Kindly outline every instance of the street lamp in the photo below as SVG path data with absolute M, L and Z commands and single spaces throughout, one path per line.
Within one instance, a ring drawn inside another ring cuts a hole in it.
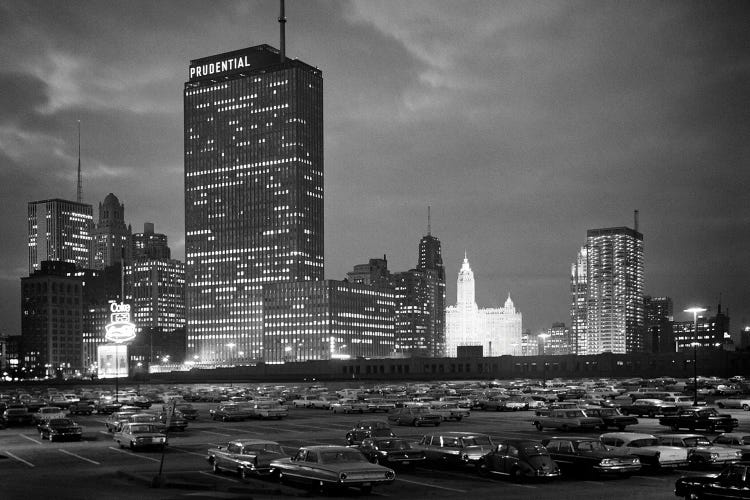
M 698 404 L 698 392 L 697 369 L 697 347 L 698 343 L 697 334 L 697 317 L 698 313 L 704 312 L 708 309 L 699 307 L 694 307 L 683 310 L 685 311 L 683 312 L 692 313 L 694 317 L 694 336 L 692 346 L 693 344 L 693 354 L 694 388 L 694 405 L 697 406 Z

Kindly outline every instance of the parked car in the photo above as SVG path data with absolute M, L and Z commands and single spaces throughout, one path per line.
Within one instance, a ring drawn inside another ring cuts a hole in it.
M 277 402 L 268 400 L 270 401 L 261 401 L 252 405 L 253 416 L 256 418 L 265 419 L 275 418 L 276 419 L 281 419 L 288 416 L 288 409 Z
M 67 416 L 61 407 L 54 406 L 41 407 L 38 412 L 32 414 L 33 424 L 38 425 L 47 420 L 54 418 L 66 418 Z
M 727 414 L 719 414 L 715 408 L 705 407 L 689 407 L 685 408 L 681 408 L 676 415 L 665 416 L 659 419 L 660 425 L 669 427 L 674 431 L 684 428 L 692 431 L 698 429 L 702 429 L 708 432 L 713 432 L 717 429 L 722 429 L 726 432 L 730 432 L 738 426 L 738 420 Z
M 182 416 L 183 415 L 172 408 L 167 409 L 166 406 L 158 415 L 159 420 L 165 427 L 167 431 L 184 431 L 188 426 L 188 420 Z
M 676 414 L 678 411 L 678 407 L 672 404 L 666 403 L 658 399 L 637 399 L 631 404 L 622 405 L 620 408 L 621 414 L 628 415 L 647 416 L 651 418 L 654 418 L 661 415 L 663 416 Z
M 335 414 L 338 413 L 363 413 L 369 410 L 367 403 L 357 400 L 358 399 L 345 398 L 331 404 L 330 407 L 331 412 Z
M 115 412 L 108 416 L 104 423 L 106 428 L 108 432 L 113 433 L 119 431 L 123 423 L 127 422 L 129 417 L 134 414 L 139 413 L 135 410 L 128 410 L 126 411 L 121 411 Z
M 475 404 L 475 408 L 485 411 L 505 411 L 506 409 L 505 403 L 509 398 L 509 396 L 499 395 L 485 398 L 486 399 L 481 399 Z
M 499 475 L 511 477 L 514 481 L 521 481 L 525 479 L 551 479 L 559 477 L 561 473 L 558 465 L 551 457 L 546 448 L 538 441 L 519 439 L 507 439 L 499 442 L 488 454 L 484 455 L 477 465 L 479 473 L 483 475 Z
M 589 475 L 605 475 L 626 477 L 640 470 L 642 466 L 639 458 L 634 455 L 626 455 L 609 450 L 598 438 L 590 437 L 554 437 L 541 441 L 553 459 L 564 471 L 571 473 L 583 473 Z
M 417 449 L 404 439 L 395 437 L 369 437 L 362 440 L 362 443 L 357 447 L 370 462 L 390 467 L 403 466 L 407 466 L 412 467 L 425 461 L 426 457 L 424 451 Z
M 688 499 L 733 499 L 750 498 L 750 462 L 739 462 L 727 466 L 720 474 L 703 475 L 699 476 L 693 475 L 679 478 L 676 482 L 674 491 L 676 496 Z
M 351 430 L 347 432 L 346 437 L 347 443 L 350 445 L 360 444 L 364 439 L 372 437 L 396 437 L 392 431 L 388 422 L 380 420 L 364 420 L 357 423 Z
M 388 420 L 398 425 L 410 425 L 414 426 L 429 425 L 439 426 L 442 420 L 442 416 L 425 407 L 404 407 L 402 408 L 398 408 L 392 413 L 388 414 Z
M 277 477 L 280 482 L 292 482 L 317 489 L 355 487 L 360 489 L 362 493 L 369 494 L 374 486 L 393 483 L 396 474 L 392 469 L 368 462 L 362 453 L 355 449 L 341 446 L 310 446 L 301 448 L 293 457 L 276 459 L 271 462 L 272 473 Z
M 374 413 L 377 412 L 383 412 L 387 413 L 394 410 L 396 408 L 396 404 L 394 402 L 385 400 L 383 399 L 372 398 L 364 400 L 367 407 L 367 411 Z
M 54 418 L 49 420 L 45 420 L 37 426 L 41 439 L 49 439 L 51 442 L 57 440 L 73 440 L 80 441 L 82 437 L 82 427 L 69 418 Z
M 599 417 L 602 421 L 601 431 L 605 431 L 609 428 L 613 427 L 623 432 L 627 426 L 638 424 L 638 420 L 636 417 L 623 415 L 617 408 L 609 407 L 603 407 L 601 408 L 588 408 L 584 410 L 585 414 L 591 417 Z
M 245 479 L 251 474 L 267 474 L 271 472 L 271 460 L 288 456 L 277 442 L 258 439 L 232 440 L 225 445 L 207 449 L 207 459 L 214 472 L 226 471 L 235 472 Z
M 750 410 L 750 398 L 744 397 L 729 397 L 731 398 L 716 399 L 715 404 L 721 409 L 741 409 L 746 411 Z
M 743 433 L 733 432 L 731 433 L 723 433 L 715 437 L 712 442 L 713 444 L 718 445 L 726 446 L 740 450 L 742 453 L 742 460 L 750 460 L 750 435 Z
M 698 434 L 666 434 L 657 436 L 660 444 L 681 447 L 688 449 L 688 458 L 691 465 L 697 467 L 704 467 L 724 466 L 730 463 L 741 461 L 742 453 L 740 450 L 711 443 L 706 437 Z
M 662 398 L 665 403 L 673 404 L 678 407 L 689 407 L 700 406 L 704 407 L 707 405 L 706 401 L 700 400 L 695 404 L 694 396 L 676 395 L 670 395 Z
M 116 431 L 113 436 L 113 440 L 122 448 L 127 446 L 134 450 L 143 448 L 154 447 L 161 449 L 168 444 L 166 435 L 157 425 L 148 423 L 124 423 L 120 430 Z
M 453 466 L 469 466 L 476 467 L 482 457 L 492 450 L 493 444 L 489 435 L 485 434 L 465 432 L 449 432 L 439 433 L 425 434 L 420 441 L 414 445 L 415 449 L 423 451 L 428 462 Z
M 2 415 L 2 420 L 5 427 L 16 425 L 24 426 L 27 425 L 33 425 L 34 421 L 33 418 L 33 414 L 28 411 L 26 407 L 22 406 L 20 407 L 10 407 L 5 410 Z
M 660 445 L 658 440 L 654 435 L 632 432 L 615 432 L 602 434 L 599 440 L 614 451 L 627 455 L 635 455 L 640 459 L 642 466 L 655 470 L 685 466 L 689 464 L 687 449 L 679 447 Z
M 429 404 L 429 406 L 431 411 L 440 415 L 444 421 L 450 420 L 461 421 L 462 419 L 470 416 L 470 410 L 467 408 L 463 408 L 454 402 L 436 401 Z
M 602 418 L 594 417 L 589 417 L 582 409 L 560 409 L 552 410 L 548 416 L 538 416 L 532 419 L 532 423 L 540 432 L 544 427 L 559 429 L 563 431 L 574 430 L 590 430 L 602 428 L 603 424 Z
M 115 412 L 119 410 L 123 406 L 121 403 L 106 399 L 102 400 L 100 399 L 95 405 L 95 411 L 99 414 L 103 414 L 110 415 Z
M 232 403 L 224 403 L 219 405 L 216 409 L 210 409 L 209 412 L 213 420 L 230 421 L 239 421 L 254 417 L 255 413 L 251 407 L 245 403 L 240 404 Z
M 79 401 L 69 405 L 68 410 L 68 415 L 91 415 L 94 410 L 94 406 L 86 401 Z
M 189 420 L 196 420 L 198 416 L 199 412 L 193 405 L 189 403 L 183 402 L 184 403 L 179 403 L 174 406 L 175 412 L 180 414 L 184 419 Z

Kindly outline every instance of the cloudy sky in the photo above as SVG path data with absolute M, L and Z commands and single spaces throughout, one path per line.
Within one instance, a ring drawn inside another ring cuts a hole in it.
M 432 205 L 432 233 L 441 239 L 448 280 L 448 304 L 455 303 L 455 278 L 465 250 L 475 271 L 479 306 L 499 306 L 509 292 L 534 333 L 556 321 L 569 322 L 569 270 L 588 228 L 633 225 L 633 210 L 639 208 L 645 243 L 646 294 L 672 296 L 677 312 L 696 304 L 729 307 L 734 329 L 750 323 L 750 200 L 750 4 L 745 1 L 532 0 L 518 1 L 329 1 L 287 0 L 287 54 L 322 69 L 325 83 L 325 141 L 326 277 L 340 280 L 353 265 L 387 254 L 392 271 L 416 266 L 418 242 L 427 229 L 427 205 Z M 184 258 L 182 95 L 189 60 L 263 43 L 278 46 L 278 1 L 60 1 L 0 0 L 0 235 L 0 333 L 20 333 L 20 277 L 27 275 L 26 210 L 28 201 L 57 197 L 76 199 L 77 120 L 82 120 L 84 200 L 96 206 L 112 191 L 125 203 L 126 218 L 138 232 L 146 220 L 168 235 L 175 257 Z

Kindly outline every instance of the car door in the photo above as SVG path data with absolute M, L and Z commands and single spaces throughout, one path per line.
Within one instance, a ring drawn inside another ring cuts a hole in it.
M 217 454 L 219 466 L 232 467 L 240 457 L 239 456 L 242 452 L 242 448 L 239 444 L 235 443 L 230 443 L 225 450 L 227 452 Z
M 515 445 L 508 443 L 504 449 L 504 452 L 500 458 L 500 466 L 501 472 L 508 474 L 512 474 L 513 470 L 518 467 L 519 460 L 520 460 L 519 456 L 520 454 L 518 449 Z
M 750 490 L 746 475 L 746 466 L 738 465 L 734 465 L 720 474 L 716 481 L 707 484 L 704 490 L 703 498 L 710 499 L 745 499 L 750 498 Z

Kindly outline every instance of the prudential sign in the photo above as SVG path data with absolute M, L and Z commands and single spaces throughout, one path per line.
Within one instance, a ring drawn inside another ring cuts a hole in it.
M 135 330 L 135 326 L 130 320 L 131 315 L 130 310 L 130 304 L 118 303 L 114 301 L 110 303 L 110 323 L 105 326 L 105 339 L 111 342 L 118 343 L 122 343 L 130 341 L 134 339 L 136 335 Z

